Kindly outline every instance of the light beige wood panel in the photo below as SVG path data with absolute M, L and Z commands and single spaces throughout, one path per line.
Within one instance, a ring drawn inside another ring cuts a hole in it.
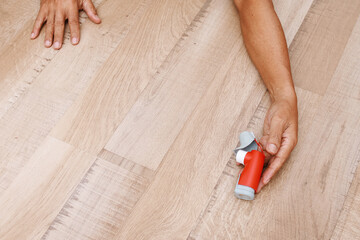
M 99 154 L 100 155 L 76 188 L 72 195 L 51 225 L 42 239 L 112 239 L 115 233 L 119 230 L 130 213 L 133 207 L 143 193 L 153 177 L 153 172 L 130 161 L 107 152 Z
M 265 91 L 263 84 L 260 80 L 256 70 L 249 60 L 244 46 L 239 43 L 240 49 L 237 53 L 234 61 L 230 64 L 225 76 L 220 74 L 215 78 L 165 156 L 157 171 L 155 179 L 133 210 L 123 229 L 117 234 L 117 239 L 165 239 L 172 238 L 183 239 L 187 237 L 201 211 L 206 203 L 237 141 L 237 134 L 239 130 L 245 128 Z M 300 26 L 301 22 L 292 22 Z
M 41 32 L 39 37 L 35 40 L 30 40 L 30 34 L 40 5 L 38 1 L 30 2 L 19 0 L 5 3 L 0 6 L 5 13 L 0 18 L 7 18 L 1 20 L 0 27 L 3 31 L 0 37 L 0 43 L 5 35 L 6 37 L 0 46 L 0 77 L 0 117 L 31 85 L 33 81 L 49 63 L 58 51 L 53 50 L 52 48 L 48 49 L 44 47 L 44 37 L 45 27 Z M 84 12 L 80 12 L 80 24 L 89 24 L 89 20 L 85 21 L 87 17 Z M 69 44 L 69 29 L 66 25 L 64 40 L 65 45 Z M 94 3 L 102 13 L 100 5 L 103 0 L 95 0 Z M 101 33 L 91 35 L 91 40 L 96 39 Z M 105 10 L 104 15 L 107 14 Z
M 0 53 L 2 57 L 0 60 L 0 74 L 1 78 L 0 87 L 0 117 L 23 95 L 33 86 L 38 77 L 42 72 L 51 62 L 58 52 L 58 55 L 50 67 L 53 71 L 50 73 L 43 73 L 42 75 L 47 74 L 47 83 L 59 80 L 59 82 L 66 82 L 62 76 L 66 77 L 66 81 L 78 79 L 75 86 L 84 82 L 80 80 L 84 71 L 87 74 L 85 79 L 89 79 L 115 48 L 128 31 L 134 21 L 139 15 L 150 0 L 139 1 L 107 1 L 98 7 L 99 11 L 104 18 L 101 25 L 96 25 L 85 19 L 83 11 L 80 15 L 81 30 L 82 34 L 80 44 L 75 47 L 69 43 L 69 30 L 67 26 L 63 48 L 59 51 L 45 48 L 43 44 L 44 32 L 35 40 L 29 40 L 28 31 L 32 27 L 32 23 L 25 24 L 22 30 L 16 37 L 16 41 L 6 46 Z M 88 66 L 87 71 L 82 70 L 86 66 Z
M 76 48 L 66 43 L 53 59 L 39 58 L 36 69 L 40 73 L 34 72 L 38 75 L 34 81 L 32 75 L 33 69 L 21 66 L 24 71 L 16 71 L 9 76 L 12 86 L 2 88 L 0 96 L 0 109 L 2 117 L 0 119 L 0 192 L 7 188 L 14 178 L 58 121 L 79 95 L 87 86 L 93 76 L 99 69 L 119 43 L 126 35 L 131 27 L 144 12 L 150 2 L 146 1 L 120 0 L 122 1 L 108 0 L 98 9 L 105 17 L 101 25 L 95 25 L 89 22 L 82 23 L 83 34 L 81 42 Z M 23 54 L 11 56 L 27 59 L 24 63 L 33 61 L 34 51 L 38 50 L 45 54 L 50 53 L 54 50 L 42 49 L 31 49 L 34 43 L 29 40 L 19 39 L 19 41 L 25 41 L 26 50 Z M 43 62 L 47 62 L 46 67 L 43 68 Z M 32 63 L 28 63 L 29 67 L 33 67 Z M 9 101 L 6 97 L 11 97 Z
M 175 236 L 179 239 L 184 239 L 188 234 L 211 192 L 224 165 L 231 154 L 232 146 L 236 144 L 236 133 L 240 127 L 244 127 L 243 123 L 248 121 L 265 90 L 258 78 L 256 71 L 246 55 L 245 47 L 237 52 L 238 57 L 232 63 L 231 70 L 225 76 L 221 75 L 214 80 L 173 144 L 159 167 L 155 178 L 148 190 L 139 201 L 122 230 L 118 235 L 116 239 L 169 239 Z M 244 90 L 239 95 L 239 89 Z
M 47 91 L 41 88 L 37 88 L 32 93 L 25 96 L 21 104 L 17 103 L 4 117 L 0 119 L 0 179 L 0 195 L 11 183 L 22 169 L 26 163 L 30 161 L 30 158 L 41 144 L 58 119 L 62 116 L 70 102 L 71 95 L 58 89 L 54 89 L 51 91 Z
M 190 234 L 188 239 L 293 239 L 301 239 L 293 228 L 300 224 L 298 217 L 292 209 L 296 203 L 293 199 L 292 192 L 301 189 L 302 186 L 292 185 L 294 181 L 289 181 L 288 175 L 295 175 L 292 177 L 297 178 L 300 171 L 296 169 L 297 173 L 291 172 L 291 163 L 298 160 L 293 160 L 295 153 L 298 149 L 297 147 L 288 161 L 283 167 L 279 175 L 272 179 L 271 184 L 264 188 L 261 193 L 257 195 L 254 201 L 245 201 L 237 199 L 234 195 L 235 184 L 237 180 L 239 172 L 242 168 L 236 165 L 234 155 L 232 155 L 211 194 L 211 196 L 197 221 L 196 225 Z M 299 124 L 300 129 L 298 146 L 304 143 L 302 140 L 307 134 L 308 121 L 303 122 L 315 116 L 318 106 L 322 98 L 318 95 L 305 90 L 297 89 L 299 101 Z M 267 93 L 258 106 L 247 127 L 241 130 L 252 130 L 259 139 L 262 135 L 262 129 L 263 123 L 267 110 L 270 105 L 270 98 Z M 286 191 L 279 191 L 285 187 Z M 309 235 L 307 239 L 313 239 Z
M 65 143 L 51 137 L 48 137 L 38 149 L 8 189 L 0 195 L 0 217 L 0 238 L 5 240 L 20 239 L 39 239 L 45 232 L 67 199 L 68 199 L 75 188 L 95 160 L 96 157 L 85 153 Z
M 190 235 L 190 239 L 248 239 L 329 239 L 337 222 L 344 200 L 354 176 L 353 172 L 359 162 L 360 132 L 360 112 L 359 83 L 360 69 L 358 65 L 359 59 L 360 22 L 358 21 L 335 73 L 327 90 L 323 97 L 309 91 L 297 88 L 299 103 L 299 141 L 290 158 L 279 173 L 268 186 L 263 189 L 253 202 L 242 201 L 235 198 L 233 192 L 239 168 L 235 166 L 233 156 L 228 163 L 208 202 L 208 206 L 204 209 L 196 227 Z M 269 98 L 265 96 L 249 125 L 251 129 L 261 129 L 266 110 L 270 104 Z M 262 131 L 257 130 L 258 135 Z
M 310 8 L 314 0 L 287 1 L 273 0 L 274 7 L 283 28 L 288 45 L 290 45 L 299 29 L 298 24 L 293 24 L 297 22 L 302 23 Z
M 32 1 L 21 0 L 17 1 L 2 1 L 0 5 L 0 28 L 2 33 L 0 36 L 0 53 L 2 48 L 9 45 L 13 44 L 16 40 L 14 37 L 20 33 L 23 29 L 24 25 L 25 25 L 31 21 L 31 19 L 35 19 L 37 12 L 39 8 L 39 1 Z M 30 39 L 30 34 L 32 29 L 27 29 L 27 38 Z
M 36 78 L 55 56 L 57 51 L 45 48 L 42 40 L 31 41 L 28 36 L 28 32 L 22 30 L 16 37 L 16 42 L 5 47 L 1 53 L 0 64 L 0 74 L 1 78 L 0 85 L 0 119 L 13 104 L 27 92 Z M 31 24 L 26 24 L 23 30 L 31 28 Z M 44 38 L 41 34 L 40 38 Z
M 357 171 L 354 173 L 355 175 L 349 191 L 347 194 L 346 200 L 344 205 L 333 235 L 331 239 L 355 239 L 359 238 L 360 234 L 360 225 L 359 227 L 360 219 L 360 207 L 359 209 L 360 203 L 360 168 L 358 163 Z M 360 159 L 360 154 L 358 151 L 357 159 Z
M 149 8 L 136 25 L 134 25 L 122 43 L 114 52 L 102 69 L 96 76 L 87 90 L 56 127 L 50 135 L 97 154 L 103 148 L 119 124 L 136 100 L 149 81 L 151 81 L 156 72 L 171 51 L 177 51 L 177 47 L 186 35 L 185 31 L 191 31 L 199 22 L 195 22 L 194 25 L 189 26 L 204 4 L 205 0 L 172 1 L 166 0 L 156 0 Z M 196 21 L 200 21 L 201 17 L 197 16 Z
M 154 170 L 158 167 L 165 154 L 211 82 L 217 74 L 224 76 L 229 66 L 237 54 L 241 40 L 238 21 L 238 14 L 231 1 L 215 1 L 208 7 L 201 25 L 193 32 L 187 33 L 189 35 L 182 45 L 180 51 L 170 57 L 165 66 L 160 70 L 160 74 L 148 85 L 119 126 L 110 140 L 104 148 L 108 150 L 142 165 Z
M 356 22 L 360 12 L 360 1 L 356 0 L 347 0 L 343 1 L 331 0 L 316 0 L 313 4 L 290 49 L 290 53 L 293 57 L 292 66 L 292 70 L 296 85 L 303 88 L 320 94 L 324 94 L 330 82 L 332 76 L 338 64 L 353 28 Z
M 186 120 L 190 114 L 216 72 L 221 65 L 228 67 L 228 65 L 224 64 L 226 55 L 233 47 L 234 42 L 241 42 L 237 13 L 231 1 L 213 3 L 208 11 L 213 13 L 205 18 L 203 25 L 193 34 L 192 33 L 183 47 L 184 49 L 180 61 L 176 58 L 169 60 L 170 72 L 159 76 L 144 91 L 127 115 L 105 147 L 106 149 L 152 169 L 156 169 Z M 305 14 L 304 10 L 310 5 L 311 1 L 302 1 L 303 7 L 298 10 L 300 2 L 292 3 L 275 3 L 278 9 L 280 19 L 284 20 L 285 31 L 295 29 L 292 23 L 296 18 L 300 23 Z M 290 31 L 288 37 L 291 41 L 294 34 Z M 295 15 L 287 18 L 290 12 Z M 281 11 L 286 7 L 286 11 Z

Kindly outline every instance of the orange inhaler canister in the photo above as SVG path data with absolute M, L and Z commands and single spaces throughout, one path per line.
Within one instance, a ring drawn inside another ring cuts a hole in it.
M 260 180 L 264 164 L 265 156 L 261 148 L 261 147 L 256 140 L 254 134 L 251 132 L 245 131 L 240 134 L 240 146 L 234 150 L 236 157 L 237 162 L 244 165 L 244 169 L 239 175 L 234 192 L 236 197 L 240 199 L 247 200 L 253 200 Z M 258 146 L 262 151 L 258 151 Z

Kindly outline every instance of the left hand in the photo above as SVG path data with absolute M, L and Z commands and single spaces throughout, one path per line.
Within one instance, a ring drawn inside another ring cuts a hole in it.
M 259 140 L 262 146 L 266 157 L 265 162 L 269 163 L 262 175 L 257 191 L 258 192 L 264 187 L 279 170 L 290 155 L 297 143 L 298 127 L 298 116 L 296 94 L 294 96 L 286 97 L 281 97 L 283 98 L 273 100 L 272 104 L 269 109 L 265 118 L 263 130 L 263 137 Z
M 44 44 L 47 48 L 53 45 L 54 49 L 60 49 L 63 43 L 64 27 L 67 19 L 69 24 L 70 29 L 71 39 L 71 43 L 74 45 L 78 44 L 80 40 L 79 10 L 84 10 L 89 17 L 92 22 L 99 24 L 101 21 L 91 0 L 40 0 L 40 9 L 37 17 L 35 21 L 33 29 L 31 35 L 31 39 L 37 38 L 43 25 L 46 21 L 45 37 Z

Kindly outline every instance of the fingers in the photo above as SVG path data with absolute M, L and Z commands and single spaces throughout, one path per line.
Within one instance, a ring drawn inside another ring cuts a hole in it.
M 31 39 L 33 39 L 37 38 L 40 32 L 40 30 L 44 22 L 46 17 L 45 12 L 43 9 L 40 9 L 36 19 L 34 23 L 33 29 L 31 35 Z
M 91 0 L 84 0 L 83 7 L 83 9 L 86 13 L 92 22 L 97 23 L 97 24 L 101 23 L 101 19 L 98 17 L 96 9 L 93 4 Z
M 269 137 L 268 135 L 265 136 L 263 136 L 260 140 L 259 142 L 262 147 L 264 155 L 265 155 L 265 164 L 267 164 L 270 159 L 273 156 L 266 151 L 266 147 Z M 262 149 L 257 149 L 260 150 Z
M 58 12 L 56 15 L 55 19 L 54 30 L 54 46 L 53 44 L 54 49 L 60 49 L 62 45 L 63 41 L 64 31 L 64 26 L 65 18 L 61 12 Z
M 45 47 L 47 47 L 47 48 L 51 46 L 53 41 L 54 27 L 54 13 L 50 13 L 47 18 L 46 24 L 45 37 Z
M 77 8 L 73 8 L 70 13 L 68 19 L 68 21 L 70 29 L 71 37 L 71 43 L 74 45 L 78 44 L 78 43 L 80 39 L 80 32 L 79 19 L 78 12 Z
M 296 130 L 290 127 L 286 131 L 284 135 L 287 136 L 283 138 L 282 143 L 278 152 L 276 156 L 275 156 L 271 159 L 267 168 L 264 172 L 261 178 L 257 191 L 258 193 L 262 188 L 262 187 L 269 183 L 271 179 L 279 170 L 290 155 L 295 146 L 297 142 Z
M 63 42 L 65 21 L 68 19 L 70 28 L 71 37 L 71 41 L 73 45 L 79 44 L 80 36 L 79 14 L 78 11 L 82 8 L 86 12 L 92 22 L 96 23 L 100 23 L 101 21 L 97 14 L 96 10 L 91 0 L 84 0 L 82 6 L 78 6 L 76 1 L 50 1 L 42 3 L 39 13 L 35 21 L 31 35 L 31 39 L 35 39 L 38 36 L 42 26 L 46 20 L 45 39 L 45 47 L 50 47 L 53 45 L 54 49 L 61 49 Z
M 280 147 L 282 137 L 283 131 L 284 133 L 285 124 L 283 120 L 279 118 L 273 117 L 270 124 L 269 135 L 269 137 L 266 146 L 266 151 L 273 155 L 275 155 L 278 151 Z
M 281 166 L 278 159 L 275 158 L 277 157 L 273 157 L 270 161 L 269 165 L 263 173 L 262 177 L 261 178 L 257 189 L 257 193 L 260 192 L 263 187 L 267 184 L 268 184 L 271 179 L 271 178 L 278 170 Z

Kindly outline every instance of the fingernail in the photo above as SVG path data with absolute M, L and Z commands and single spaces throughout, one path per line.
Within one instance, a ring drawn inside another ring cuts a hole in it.
M 31 38 L 34 38 L 35 37 L 35 33 L 32 32 L 31 34 Z
M 277 152 L 277 148 L 276 145 L 272 144 L 269 144 L 268 147 L 268 151 L 269 149 L 270 153 L 276 153 Z
M 76 44 L 78 42 L 77 38 L 73 37 L 75 38 L 72 38 L 72 44 Z
M 59 42 L 55 42 L 54 47 L 56 49 L 60 48 L 60 43 Z
M 45 46 L 51 47 L 49 46 L 51 46 L 51 42 L 48 40 L 45 41 Z
M 94 16 L 96 20 L 100 20 L 99 16 L 95 14 Z

